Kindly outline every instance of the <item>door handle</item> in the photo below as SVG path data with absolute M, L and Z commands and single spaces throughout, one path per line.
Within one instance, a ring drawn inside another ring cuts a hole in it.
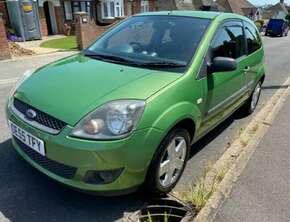
M 244 72 L 249 72 L 251 68 L 248 66 L 247 65 L 244 69 Z

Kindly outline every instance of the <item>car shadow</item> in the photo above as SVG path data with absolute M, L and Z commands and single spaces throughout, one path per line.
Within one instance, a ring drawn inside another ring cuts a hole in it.
M 289 85 L 272 85 L 268 86 L 262 86 L 262 90 L 274 90 L 281 89 L 285 89 L 289 87 Z
M 100 197 L 81 193 L 60 185 L 39 172 L 23 160 L 12 147 L 11 140 L 6 140 L 0 144 L 0 211 L 12 221 L 27 221 L 31 222 L 36 221 L 71 221 L 84 221 L 105 222 L 116 221 L 123 217 L 124 212 L 134 212 L 144 205 L 146 201 L 146 195 L 139 193 L 117 197 Z
M 229 127 L 230 127 L 232 123 L 236 120 L 239 115 L 240 114 L 235 113 L 233 114 L 221 123 L 207 134 L 196 142 L 195 144 L 194 142 L 194 149 L 191 149 L 189 157 L 190 159 L 193 157 L 205 147 L 212 142 L 220 135 Z

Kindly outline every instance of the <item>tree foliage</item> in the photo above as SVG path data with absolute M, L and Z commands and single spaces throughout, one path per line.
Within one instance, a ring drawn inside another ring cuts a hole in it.
M 290 23 L 290 13 L 288 13 L 288 16 L 287 14 L 286 18 Z

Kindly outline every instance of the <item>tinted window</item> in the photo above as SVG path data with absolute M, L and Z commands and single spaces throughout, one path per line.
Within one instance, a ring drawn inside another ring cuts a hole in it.
M 259 34 L 256 28 L 248 23 L 245 23 L 245 33 L 247 42 L 248 50 L 248 54 L 250 54 L 256 51 L 261 48 L 262 44 Z
M 241 25 L 225 25 L 219 29 L 216 34 L 213 40 L 211 48 L 212 48 L 212 58 L 219 57 L 228 57 L 236 59 L 244 55 L 245 55 L 245 42 L 243 33 L 243 29 Z
M 187 65 L 191 60 L 207 28 L 211 21 L 207 19 L 173 16 L 135 16 L 123 22 L 115 28 L 108 32 L 93 44 L 87 51 L 98 53 L 103 52 L 111 55 L 125 57 L 131 60 L 136 60 L 146 62 L 157 61 L 178 62 Z

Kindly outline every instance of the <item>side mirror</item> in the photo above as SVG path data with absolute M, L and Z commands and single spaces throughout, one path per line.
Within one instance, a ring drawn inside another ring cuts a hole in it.
M 209 68 L 210 73 L 221 72 L 233 71 L 237 69 L 237 64 L 236 60 L 231 58 L 225 57 L 218 57 L 214 58 L 212 63 Z

